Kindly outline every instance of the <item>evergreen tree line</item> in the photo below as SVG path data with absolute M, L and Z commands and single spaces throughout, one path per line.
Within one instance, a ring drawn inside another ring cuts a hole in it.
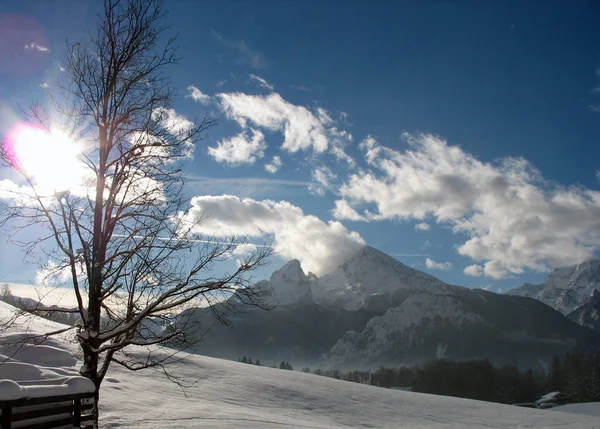
M 407 367 L 391 368 L 381 367 L 375 371 L 363 371 L 357 370 L 345 372 L 338 370 L 325 370 L 315 369 L 312 373 L 342 380 L 389 388 L 394 387 L 404 387 L 416 392 L 435 394 L 509 404 L 534 402 L 546 393 L 558 391 L 564 394 L 568 403 L 600 401 L 600 352 L 586 354 L 568 354 L 562 358 L 554 357 L 547 374 L 529 369 L 523 371 L 514 364 L 509 364 L 499 367 L 494 366 L 489 360 L 465 361 L 459 362 L 443 360 L 432 361 L 421 366 L 412 368 Z M 311 372 L 310 368 L 303 368 L 302 372 Z
M 261 366 L 260 359 L 256 359 L 254 363 L 251 357 L 248 357 L 244 356 L 240 358 L 238 358 L 238 362 L 254 365 Z M 288 370 L 293 370 L 292 366 L 289 362 L 285 361 L 281 361 L 278 367 L 277 364 L 272 365 L 273 368 L 276 368 Z

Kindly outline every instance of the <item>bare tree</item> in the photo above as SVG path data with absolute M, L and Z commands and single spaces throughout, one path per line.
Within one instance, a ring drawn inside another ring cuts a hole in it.
M 171 352 L 157 353 L 155 345 L 185 341 L 185 326 L 176 318 L 185 308 L 195 305 L 201 300 L 212 307 L 230 294 L 243 302 L 260 305 L 260 297 L 250 286 L 250 272 L 266 262 L 271 253 L 271 247 L 260 247 L 228 272 L 216 268 L 217 263 L 230 258 L 232 251 L 245 240 L 234 237 L 219 240 L 193 235 L 197 224 L 191 224 L 181 215 L 189 206 L 182 192 L 181 162 L 189 156 L 195 144 L 215 122 L 211 117 L 190 121 L 176 114 L 171 105 L 174 93 L 164 68 L 178 62 L 175 39 L 165 37 L 164 12 L 161 0 L 105 0 L 97 31 L 91 33 L 89 42 L 69 44 L 66 65 L 67 84 L 61 85 L 64 101 L 53 100 L 51 112 L 35 106 L 28 116 L 29 122 L 43 132 L 51 133 L 57 126 L 66 131 L 83 146 L 79 159 L 85 170 L 78 188 L 44 192 L 34 172 L 21 165 L 10 142 L 2 147 L 1 159 L 20 174 L 23 182 L 2 205 L 2 221 L 11 228 L 12 240 L 22 245 L 27 256 L 44 255 L 49 275 L 59 274 L 72 286 L 78 304 L 74 307 L 37 308 L 38 311 L 78 314 L 77 335 L 83 358 L 82 375 L 92 380 L 96 386 L 95 427 L 98 423 L 99 388 L 112 362 L 132 370 L 163 365 L 171 356 Z M 43 227 L 43 233 L 33 240 L 19 240 L 20 233 L 30 226 Z M 146 354 L 135 353 L 139 348 L 130 346 L 146 346 L 151 351 Z

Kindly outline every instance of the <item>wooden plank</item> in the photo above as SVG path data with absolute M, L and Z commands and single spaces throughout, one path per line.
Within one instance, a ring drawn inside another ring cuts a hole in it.
M 72 418 L 63 418 L 63 419 L 50 422 L 46 422 L 25 426 L 24 429 L 50 429 L 74 424 L 73 423 Z
M 13 413 L 12 418 L 12 422 L 31 419 L 48 416 L 67 413 L 79 412 L 79 415 L 81 415 L 81 410 L 87 410 L 92 408 L 94 404 L 84 404 L 79 406 L 72 405 L 68 405 L 57 407 L 46 408 L 37 410 L 27 411 L 17 413 Z
M 73 394 L 57 396 L 53 396 L 36 398 L 23 398 L 14 400 L 10 400 L 0 401 L 0 408 L 25 406 L 36 405 L 58 402 L 65 401 L 72 401 L 77 399 L 90 398 L 94 398 L 94 393 Z
M 50 422 L 44 422 L 36 424 L 26 426 L 22 429 L 51 429 L 63 426 L 74 425 L 80 423 L 84 421 L 89 421 L 93 420 L 93 416 L 83 416 L 79 419 L 70 418 L 66 418 Z

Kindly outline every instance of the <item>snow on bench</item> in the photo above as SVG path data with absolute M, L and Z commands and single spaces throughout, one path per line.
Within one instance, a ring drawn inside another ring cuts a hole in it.
M 0 429 L 23 429 L 82 428 L 81 423 L 91 421 L 92 417 L 90 413 L 93 403 L 82 403 L 82 401 L 94 397 L 94 384 L 88 379 L 77 375 L 66 379 L 61 385 L 22 385 L 12 380 L 0 380 Z

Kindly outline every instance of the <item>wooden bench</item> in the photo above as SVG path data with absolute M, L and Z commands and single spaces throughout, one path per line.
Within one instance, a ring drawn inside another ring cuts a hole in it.
M 11 400 L 0 400 L 0 408 L 2 413 L 0 417 L 0 429 L 14 429 L 13 423 L 19 423 L 15 427 L 26 429 L 48 429 L 71 425 L 75 428 L 92 429 L 92 418 L 91 411 L 93 404 L 93 400 L 82 404 L 82 400 L 93 398 L 95 393 L 80 393 L 67 395 L 17 399 Z M 27 422 L 36 419 L 37 421 Z M 85 426 L 81 425 L 86 422 Z

